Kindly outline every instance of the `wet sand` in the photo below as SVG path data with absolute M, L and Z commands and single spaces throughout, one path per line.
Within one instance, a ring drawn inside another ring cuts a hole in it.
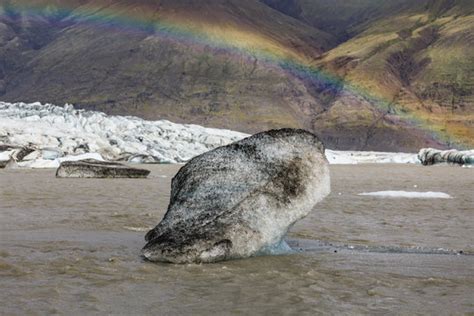
M 179 314 L 206 315 L 210 313 L 227 314 L 379 314 L 435 314 L 440 315 L 474 313 L 474 213 L 474 169 L 444 166 L 426 167 L 410 165 L 382 165 L 332 166 L 332 194 L 307 217 L 292 228 L 289 237 L 291 244 L 302 251 L 283 256 L 261 257 L 207 265 L 180 265 L 156 264 L 143 261 L 140 252 L 146 230 L 156 225 L 165 212 L 169 197 L 170 180 L 180 166 L 174 165 L 147 165 L 152 172 L 150 179 L 136 180 L 55 179 L 53 170 L 0 170 L 0 266 L 1 298 L 0 314 L 10 315 L 39 314 Z M 393 199 L 356 195 L 360 193 L 383 190 L 438 191 L 449 193 L 454 199 Z M 462 250 L 464 255 L 455 255 Z

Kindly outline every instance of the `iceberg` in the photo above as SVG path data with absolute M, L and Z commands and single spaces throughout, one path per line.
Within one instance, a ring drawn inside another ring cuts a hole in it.
M 422 164 L 426 166 L 432 165 L 440 163 L 444 163 L 464 165 L 474 165 L 474 150 L 465 151 L 451 150 L 446 150 L 444 151 L 436 149 L 430 148 L 424 148 L 419 151 L 418 158 Z
M 167 212 L 159 224 L 145 235 L 147 243 L 142 251 L 143 256 L 150 261 L 177 263 L 208 263 L 265 254 L 277 254 L 286 253 L 291 250 L 283 239 L 290 227 L 297 221 L 308 215 L 317 203 L 321 202 L 330 192 L 330 173 L 327 160 L 324 155 L 324 147 L 315 135 L 304 130 L 292 129 L 280 129 L 259 133 L 238 142 L 212 150 L 195 158 L 182 167 L 172 181 L 170 200 Z
M 375 163 L 390 164 L 388 163 L 397 164 L 418 164 L 419 162 L 416 154 L 408 153 L 381 152 L 367 151 L 342 151 L 326 150 L 326 156 L 330 164 L 368 164 Z

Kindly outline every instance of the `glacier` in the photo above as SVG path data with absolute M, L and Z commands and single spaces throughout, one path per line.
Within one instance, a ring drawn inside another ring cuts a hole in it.
M 220 129 L 207 128 L 196 125 L 184 124 L 176 124 L 165 120 L 153 121 L 147 121 L 136 117 L 122 116 L 109 116 L 102 112 L 77 110 L 71 105 L 61 107 L 50 104 L 32 103 L 12 103 L 0 102 L 0 143 L 19 147 L 28 146 L 37 148 L 39 153 L 33 160 L 56 160 L 63 156 L 72 156 L 89 153 L 96 153 L 106 160 L 120 160 L 139 163 L 183 163 L 198 155 L 217 147 L 239 140 L 248 136 L 242 133 Z M 56 157 L 53 151 L 57 151 Z
M 29 147 L 35 149 L 14 166 L 24 168 L 57 168 L 62 161 L 92 158 L 101 160 L 124 161 L 132 163 L 184 163 L 196 156 L 215 148 L 246 138 L 251 135 L 230 130 L 211 128 L 190 124 L 177 124 L 166 120 L 148 121 L 137 117 L 108 115 L 101 112 L 75 109 L 73 105 L 56 106 L 52 104 L 32 103 L 14 103 L 0 102 L 0 161 L 8 161 L 20 148 Z M 326 156 L 330 164 L 396 163 L 420 163 L 416 154 L 372 152 L 340 151 L 326 150 Z

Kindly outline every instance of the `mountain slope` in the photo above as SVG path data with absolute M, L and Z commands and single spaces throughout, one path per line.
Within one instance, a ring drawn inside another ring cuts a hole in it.
M 83 1 L 81 5 L 70 1 L 55 10 L 53 0 L 48 10 L 18 10 L 17 17 L 4 23 L 17 33 L 7 36 L 5 47 L 19 40 L 23 44 L 16 51 L 4 53 L 10 61 L 21 53 L 26 57 L 20 62 L 7 62 L 10 69 L 6 69 L 3 99 L 31 101 L 39 100 L 58 103 L 70 102 L 82 107 L 103 110 L 109 113 L 137 115 L 149 119 L 165 118 L 180 122 L 192 122 L 247 131 L 253 131 L 283 125 L 305 127 L 305 112 L 318 107 L 301 82 L 292 78 L 277 67 L 267 67 L 258 54 L 272 53 L 277 58 L 289 58 L 303 61 L 313 59 L 333 45 L 334 39 L 329 35 L 299 22 L 255 1 L 144 1 Z M 42 34 L 46 43 L 42 45 L 28 42 L 30 23 L 39 29 L 45 24 L 49 29 Z M 50 22 L 49 14 L 56 11 L 63 13 L 59 21 Z M 43 9 L 46 5 L 35 3 Z
M 474 1 L 427 1 L 420 12 L 414 10 L 375 21 L 364 31 L 330 51 L 318 62 L 319 66 L 344 78 L 362 90 L 367 91 L 390 104 L 387 115 L 403 117 L 416 120 L 433 130 L 451 136 L 444 140 L 455 146 L 463 144 L 470 146 L 474 145 L 474 50 Z
M 334 0 L 330 1 L 324 0 L 262 0 L 262 2 L 279 11 L 295 18 L 303 22 L 325 31 L 334 35 L 342 42 L 358 34 L 373 22 L 387 16 L 392 16 L 400 13 L 424 8 L 425 4 L 421 1 L 403 0 L 387 0 L 383 1 L 377 0 Z

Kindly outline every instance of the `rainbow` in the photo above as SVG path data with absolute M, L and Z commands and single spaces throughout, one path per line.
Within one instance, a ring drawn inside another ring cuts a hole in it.
M 6 10 L 0 12 L 0 17 L 13 18 L 18 14 L 46 18 L 53 23 L 75 24 L 79 23 L 96 27 L 107 28 L 117 31 L 132 33 L 142 33 L 162 37 L 168 40 L 198 47 L 210 47 L 221 50 L 236 58 L 248 57 L 249 63 L 256 58 L 267 67 L 271 67 L 279 71 L 283 71 L 299 78 L 316 82 L 328 91 L 337 92 L 343 88 L 344 93 L 348 93 L 367 100 L 377 107 L 382 114 L 397 106 L 393 102 L 364 89 L 355 83 L 344 80 L 338 76 L 314 66 L 314 59 L 297 53 L 281 45 L 259 45 L 259 39 L 246 32 L 233 29 L 227 29 L 220 27 L 218 31 L 211 23 L 194 23 L 191 19 L 175 16 L 163 16 L 147 4 L 140 5 L 139 9 L 129 10 L 126 6 L 116 5 L 109 5 L 112 1 L 103 0 L 83 5 L 75 5 L 73 1 L 56 1 L 54 7 L 48 4 L 48 0 L 41 1 L 23 0 L 14 4 L 6 5 Z M 432 122 L 426 113 L 412 111 L 408 113 L 397 113 L 401 123 L 406 124 L 430 135 L 440 142 L 463 147 L 463 141 L 456 140 L 444 130 L 444 126 Z

